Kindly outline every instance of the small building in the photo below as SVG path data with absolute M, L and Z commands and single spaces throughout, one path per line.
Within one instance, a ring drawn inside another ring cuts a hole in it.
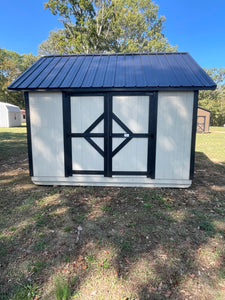
M 8 103 L 0 102 L 0 127 L 14 127 L 21 126 L 21 114 L 20 109 L 19 107 Z
M 216 89 L 216 84 L 193 59 L 188 53 L 151 53 L 135 54 L 101 54 L 53 56 L 42 57 L 9 86 L 10 90 L 25 91 L 25 97 L 28 137 L 30 174 L 34 183 L 44 185 L 84 185 L 117 186 L 170 187 L 190 187 L 194 172 L 195 140 L 197 119 L 198 91 L 202 89 Z
M 210 117 L 211 111 L 201 107 L 198 107 L 197 116 L 197 132 L 200 133 L 209 133 L 210 123 Z

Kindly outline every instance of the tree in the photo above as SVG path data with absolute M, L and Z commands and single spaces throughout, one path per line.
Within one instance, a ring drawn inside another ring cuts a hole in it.
M 97 0 L 93 1 L 87 0 L 50 0 L 45 4 L 45 8 L 50 10 L 53 14 L 59 16 L 65 28 L 50 32 L 50 37 L 39 46 L 39 54 L 54 54 L 110 52 L 141 52 L 176 51 L 176 47 L 172 47 L 162 33 L 163 25 L 166 17 L 158 16 L 158 6 L 150 0 Z
M 0 101 L 2 102 L 6 102 L 17 105 L 21 108 L 24 108 L 24 103 L 23 96 L 22 92 L 10 92 L 7 90 L 7 86 L 14 80 L 31 65 L 36 61 L 37 57 L 36 57 L 31 54 L 32 53 L 28 54 L 21 55 L 15 52 L 0 48 Z
M 225 123 L 225 83 L 224 85 L 225 77 L 225 68 L 212 68 L 208 69 L 205 69 L 205 70 L 215 82 L 217 85 L 217 87 L 215 91 L 201 91 L 199 94 L 199 106 L 201 106 L 211 111 L 211 125 L 216 126 L 223 126 Z

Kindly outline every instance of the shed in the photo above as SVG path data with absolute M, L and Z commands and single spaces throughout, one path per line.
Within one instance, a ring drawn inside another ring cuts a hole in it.
M 0 127 L 12 127 L 21 126 L 21 114 L 20 109 L 19 107 L 8 103 L 0 102 Z
M 21 90 L 25 92 L 25 99 L 27 120 L 30 174 L 34 184 L 57 185 L 135 186 L 156 187 L 189 187 L 192 181 L 194 170 L 195 139 L 197 119 L 198 89 L 216 89 L 215 83 L 193 59 L 188 53 L 129 53 L 127 54 L 101 54 L 53 56 L 42 57 L 9 86 L 9 90 Z
M 211 111 L 201 107 L 198 107 L 197 114 L 197 132 L 200 133 L 209 133 L 210 123 L 210 119 Z

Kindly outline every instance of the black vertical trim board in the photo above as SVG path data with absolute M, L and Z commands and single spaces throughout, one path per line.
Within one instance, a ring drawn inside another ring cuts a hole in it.
M 30 114 L 29 96 L 28 92 L 24 92 L 25 105 L 26 115 L 26 120 L 27 132 L 27 136 L 28 154 L 29 168 L 29 172 L 30 176 L 33 176 L 33 165 L 32 148 L 32 144 L 31 131 Z
M 190 165 L 190 179 L 191 181 L 194 177 L 194 173 L 195 155 L 195 148 L 196 136 L 197 122 L 197 118 L 198 100 L 198 91 L 194 91 L 194 96 L 193 113 L 192 130 L 191 147 Z
M 113 98 L 111 94 L 109 94 L 109 100 L 108 98 L 109 104 L 109 159 L 108 168 L 109 168 L 108 172 L 108 176 L 111 177 L 112 177 L 112 122 L 113 120 L 112 115 L 113 105 L 112 98 Z
M 104 99 L 104 176 L 107 177 L 112 177 L 112 96 L 109 94 L 105 94 Z
M 64 142 L 64 161 L 65 173 L 65 177 L 73 176 L 72 175 L 72 154 L 71 135 L 71 111 L 70 100 L 70 96 L 64 92 L 62 94 L 63 118 L 63 122 Z
M 155 172 L 156 152 L 156 147 L 157 127 L 157 121 L 158 101 L 158 93 L 156 92 L 149 96 L 149 118 L 148 135 L 149 133 L 148 142 L 148 148 L 147 167 L 147 177 L 149 177 L 153 179 L 155 178 Z

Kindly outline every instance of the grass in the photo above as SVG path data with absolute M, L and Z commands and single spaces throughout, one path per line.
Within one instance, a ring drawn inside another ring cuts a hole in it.
M 0 161 L 2 163 L 4 163 L 4 160 L 9 159 L 19 158 L 19 159 L 24 156 L 23 155 L 27 153 L 26 134 L 26 127 L 25 126 L 21 127 L 5 128 L 0 128 L 0 142 L 1 140 L 0 147 L 0 154 L 1 152 Z
M 140 300 L 149 299 L 172 299 L 176 300 L 191 299 L 225 299 L 225 153 L 224 148 L 225 128 L 211 128 L 210 134 L 197 134 L 195 179 L 190 189 L 103 188 L 99 187 L 70 187 L 34 186 L 30 180 L 26 152 L 26 132 L 24 127 L 19 128 L 0 129 L 0 248 L 0 299 L 7 300 L 51 299 L 55 300 L 90 299 L 114 299 Z
M 208 158 L 214 162 L 216 162 L 225 163 L 225 127 L 210 127 L 210 133 L 206 134 L 197 134 L 196 142 L 197 145 L 196 150 L 203 153 L 208 156 Z
M 61 277 L 57 277 L 55 281 L 55 295 L 57 300 L 68 300 L 70 298 L 71 294 L 71 292 L 69 284 L 67 280 Z

